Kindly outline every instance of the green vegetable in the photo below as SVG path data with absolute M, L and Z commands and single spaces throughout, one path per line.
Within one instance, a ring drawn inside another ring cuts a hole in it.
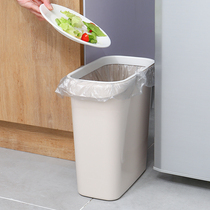
M 61 22 L 62 23 L 65 23 L 71 25 L 71 20 L 70 19 L 66 19 L 62 17 L 60 19 L 56 18 L 55 20 L 60 27 Z
M 57 17 L 55 20 L 58 25 L 58 27 L 61 23 L 61 22 Z
M 60 25 L 59 25 L 63 30 L 71 35 L 75 36 L 75 33 L 73 33 L 77 30 L 74 29 L 74 27 L 67 23 L 62 23 L 62 21 Z
M 75 16 L 73 17 L 72 18 L 72 25 L 73 27 L 82 28 L 83 24 L 84 25 L 80 17 L 76 16 Z
M 71 19 L 75 16 L 75 15 L 69 12 L 70 11 L 66 11 L 62 12 L 61 10 L 61 13 L 65 15 Z
M 91 23 L 88 23 L 84 21 L 83 22 L 86 26 L 88 29 L 88 30 L 92 30 L 96 35 L 97 36 L 106 36 L 100 29 L 99 27 Z
M 64 11 L 63 13 L 61 10 L 61 13 L 66 15 L 70 20 L 71 21 L 71 25 L 74 27 L 80 28 L 84 25 L 81 18 L 80 17 L 73 14 L 68 11 Z
M 90 35 L 89 33 L 89 42 L 93 43 L 97 43 L 97 38 L 95 33 L 93 31 Z
M 66 32 L 73 36 L 80 38 L 81 38 L 82 34 L 79 30 L 75 29 L 76 28 L 80 28 L 84 25 L 80 17 L 77 16 L 73 14 L 68 11 L 64 11 L 63 13 L 62 11 L 60 12 L 64 14 L 69 18 L 67 19 L 63 17 L 59 18 L 61 19 L 56 18 L 55 20 L 58 25 L 59 26 Z
M 67 19 L 63 17 L 60 18 L 56 18 L 55 20 L 58 26 L 60 26 L 63 30 L 71 35 L 80 39 L 82 39 L 82 38 L 85 33 L 88 39 L 87 41 L 91 43 L 97 43 L 97 36 L 107 36 L 100 30 L 101 29 L 92 23 L 88 23 L 83 21 L 82 20 L 80 17 L 73 14 L 68 11 L 64 11 L 63 13 L 62 11 L 60 12 L 68 17 L 68 19 Z M 87 33 L 83 31 L 82 27 L 85 25 L 87 28 Z
M 93 43 L 95 43 L 93 44 L 97 43 L 97 40 L 91 40 L 88 42 Z
M 75 30 L 74 33 L 76 36 L 76 37 L 81 39 L 82 35 L 82 34 L 79 30 Z

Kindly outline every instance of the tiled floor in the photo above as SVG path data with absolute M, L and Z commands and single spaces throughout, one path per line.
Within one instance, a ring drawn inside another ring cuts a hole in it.
M 105 201 L 93 199 L 81 196 L 77 193 L 76 176 L 75 163 L 70 161 L 48 157 L 1 148 L 0 149 L 0 210 L 88 210 L 138 210 L 206 210 L 210 209 L 210 183 L 202 181 L 164 174 L 162 174 L 153 170 L 153 154 L 154 150 L 153 139 L 153 118 L 152 116 L 149 137 L 148 162 L 146 171 L 138 180 L 119 200 L 113 201 Z

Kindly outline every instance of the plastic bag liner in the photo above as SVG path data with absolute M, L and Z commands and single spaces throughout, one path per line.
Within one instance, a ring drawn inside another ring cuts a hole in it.
M 151 87 L 154 86 L 154 60 L 145 58 L 134 57 L 124 56 L 106 56 L 95 61 L 91 63 L 81 67 L 73 72 L 69 74 L 62 79 L 55 92 L 62 96 L 66 96 L 78 98 L 84 100 L 91 100 L 100 101 L 104 102 L 113 98 L 118 99 L 125 99 L 133 96 L 142 93 L 143 86 Z

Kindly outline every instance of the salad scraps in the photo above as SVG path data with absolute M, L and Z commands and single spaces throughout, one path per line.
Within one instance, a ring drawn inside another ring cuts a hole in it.
M 62 12 L 61 10 L 61 13 L 68 17 L 67 18 L 67 19 L 63 17 L 59 18 L 56 18 L 55 20 L 58 26 L 62 28 L 62 30 L 77 38 L 82 40 L 88 42 L 96 44 L 97 42 L 97 36 L 100 37 L 106 36 L 100 29 L 100 28 L 93 23 L 88 23 L 82 20 L 80 17 L 73 14 L 68 11 L 67 11 Z

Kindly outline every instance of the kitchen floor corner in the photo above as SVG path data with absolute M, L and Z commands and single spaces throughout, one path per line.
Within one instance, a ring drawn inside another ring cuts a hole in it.
M 171 175 L 163 174 L 153 170 L 154 156 L 154 146 L 153 142 L 154 138 L 154 111 L 152 110 L 150 121 L 148 148 L 148 158 L 147 169 L 144 173 L 130 189 L 119 199 L 115 201 L 105 201 L 84 197 L 78 194 L 77 190 L 75 162 L 33 154 L 8 149 L 0 148 L 0 209 L 3 210 L 99 210 L 142 210 L 193 210 L 205 210 L 209 209 L 210 203 L 210 183 L 208 182 Z

